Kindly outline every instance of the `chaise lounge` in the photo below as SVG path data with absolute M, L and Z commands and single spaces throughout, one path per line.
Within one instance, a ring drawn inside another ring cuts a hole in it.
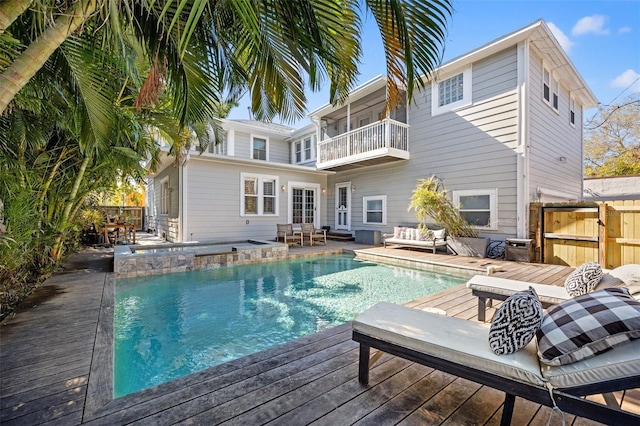
M 404 306 L 381 302 L 356 317 L 353 322 L 353 340 L 360 344 L 359 361 L 359 382 L 368 385 L 370 364 L 375 362 L 376 356 L 370 360 L 371 347 L 505 392 L 501 424 L 510 425 L 516 396 L 551 407 L 557 406 L 560 410 L 607 424 L 640 424 L 640 415 L 581 398 L 582 396 L 605 393 L 638 387 L 640 380 L 640 339 L 623 344 L 603 354 L 570 364 L 553 367 L 541 364 L 537 356 L 535 340 L 515 353 L 496 356 L 487 343 L 489 324 L 444 316 Z M 613 403 L 611 394 L 606 400 Z
M 552 285 L 533 283 L 490 276 L 475 275 L 467 283 L 467 287 L 471 289 L 474 296 L 478 297 L 478 321 L 485 321 L 487 304 L 492 300 L 505 300 L 516 292 L 527 290 L 530 286 L 534 288 L 542 305 L 546 307 L 560 303 L 571 298 L 565 287 Z M 596 288 L 597 289 L 620 285 L 624 285 L 630 288 L 632 294 L 640 293 L 640 265 L 629 264 L 605 272 L 604 276 Z

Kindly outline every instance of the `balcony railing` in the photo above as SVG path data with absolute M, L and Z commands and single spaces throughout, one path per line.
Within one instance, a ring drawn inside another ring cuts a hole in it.
M 390 119 L 385 119 L 323 141 L 318 144 L 318 168 L 328 169 L 349 164 L 365 162 L 378 159 L 377 163 L 383 162 L 386 157 L 389 161 L 408 158 L 408 141 L 409 125 Z

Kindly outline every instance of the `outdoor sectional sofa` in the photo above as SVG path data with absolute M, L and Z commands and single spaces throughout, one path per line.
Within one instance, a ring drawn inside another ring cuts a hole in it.
M 422 229 L 415 227 L 394 227 L 394 234 L 383 234 L 383 244 L 385 248 L 388 245 L 395 245 L 408 247 L 425 248 L 431 249 L 434 254 L 435 254 L 438 247 L 445 247 L 447 246 L 445 229 L 436 230 L 426 229 Z
M 640 424 L 640 415 L 621 410 L 615 406 L 603 405 L 580 397 L 587 395 L 602 394 L 637 387 L 640 382 L 640 339 L 623 344 L 603 354 L 570 364 L 553 367 L 541 364 L 537 355 L 535 339 L 522 349 L 507 355 L 496 355 L 488 345 L 489 324 L 445 316 L 404 306 L 381 302 L 356 317 L 353 322 L 353 340 L 360 344 L 359 359 L 359 381 L 364 385 L 368 384 L 370 366 L 378 357 L 370 358 L 371 347 L 505 392 L 505 397 L 501 425 L 510 425 L 516 396 L 607 424 Z M 608 395 L 608 402 L 616 402 L 612 395 Z

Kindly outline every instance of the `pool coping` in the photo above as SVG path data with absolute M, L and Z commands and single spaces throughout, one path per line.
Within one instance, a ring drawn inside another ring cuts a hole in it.
M 277 353 L 286 345 L 304 342 L 310 336 L 304 336 L 281 345 L 224 363 L 130 394 L 114 399 L 113 387 L 114 355 L 113 339 L 115 330 L 114 323 L 115 291 L 116 273 L 106 273 L 102 295 L 95 342 L 91 363 L 83 418 L 83 422 L 95 420 L 135 406 L 143 402 L 178 390 L 194 383 L 194 380 L 200 382 L 242 367 L 243 363 L 264 353 Z M 457 275 L 475 274 L 483 270 L 467 267 L 453 267 L 437 262 L 428 263 L 397 255 L 387 256 L 368 252 L 364 249 L 335 248 L 319 252 L 291 253 L 285 258 L 269 260 L 273 261 L 309 257 L 322 255 L 351 254 L 362 260 L 379 262 L 387 265 L 408 267 L 413 269 L 437 271 Z M 344 324 L 324 330 L 324 332 L 344 326 Z

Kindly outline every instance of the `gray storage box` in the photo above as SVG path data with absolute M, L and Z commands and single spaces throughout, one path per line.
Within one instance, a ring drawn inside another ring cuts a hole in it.
M 521 262 L 532 262 L 535 258 L 534 247 L 534 243 L 533 239 L 518 239 L 513 238 L 505 240 L 505 259 L 507 260 Z
M 372 230 L 355 230 L 355 242 L 359 244 L 378 245 L 382 244 L 381 236 L 381 232 Z

